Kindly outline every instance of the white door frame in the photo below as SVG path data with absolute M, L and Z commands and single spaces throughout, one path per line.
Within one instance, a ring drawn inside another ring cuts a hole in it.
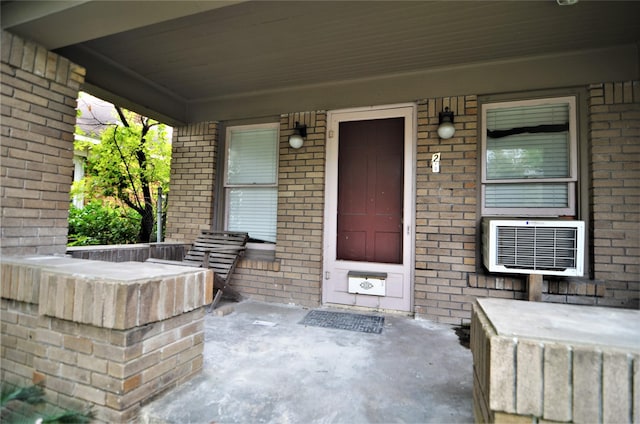
M 412 103 L 390 105 L 328 111 L 327 116 L 328 130 L 326 144 L 324 235 L 323 258 L 323 284 L 322 295 L 323 303 L 332 303 L 373 308 L 381 310 L 397 310 L 405 312 L 413 312 L 413 278 L 415 251 L 414 247 L 415 239 L 415 180 L 417 125 L 417 107 Z M 403 206 L 403 261 L 401 265 L 343 261 L 336 260 L 338 184 L 338 154 L 339 126 L 340 122 L 392 118 L 405 117 L 404 138 L 404 183 Z M 351 294 L 345 293 L 334 295 L 335 279 L 337 275 L 341 275 L 339 284 L 344 284 L 345 270 L 364 270 L 374 272 L 389 272 L 394 274 L 396 279 L 401 279 L 402 291 L 402 303 L 385 301 L 384 297 Z M 339 267 L 344 275 L 335 272 Z

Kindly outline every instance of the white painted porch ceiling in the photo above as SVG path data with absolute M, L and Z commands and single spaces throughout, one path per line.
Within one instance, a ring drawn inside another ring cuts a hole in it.
M 3 2 L 3 28 L 40 42 L 88 68 L 87 82 L 111 91 L 126 90 L 129 84 L 118 88 L 114 75 L 119 75 L 185 105 L 307 86 L 321 86 L 330 82 L 356 80 L 538 55 L 551 55 L 625 44 L 637 44 L 640 39 L 640 2 L 582 1 L 573 6 L 559 6 L 555 0 L 538 1 L 330 1 L 160 2 L 82 2 L 39 17 L 21 2 Z M 84 31 L 72 30 L 64 37 L 65 28 L 71 28 L 80 20 Z M 17 9 L 27 18 L 15 18 Z M 136 96 L 136 90 L 130 90 L 129 97 Z

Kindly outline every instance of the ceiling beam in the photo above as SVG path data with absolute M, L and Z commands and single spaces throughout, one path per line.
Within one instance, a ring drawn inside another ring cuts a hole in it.
M 79 1 L 69 0 L 71 1 L 36 1 L 26 2 L 12 1 L 2 2 L 1 9 L 2 10 L 1 23 L 2 29 L 9 29 L 53 14 L 62 12 L 67 9 L 81 5 L 89 0 Z
M 75 63 L 81 64 L 86 70 L 85 84 L 82 89 L 95 96 L 167 124 L 176 126 L 187 122 L 186 110 L 186 101 L 165 87 L 160 86 L 133 72 L 124 66 L 100 55 L 80 45 L 61 49 L 57 52 Z M 126 99 L 136 99 L 136 102 Z
M 196 122 L 229 120 L 253 117 L 276 116 L 284 112 L 325 110 L 414 101 L 422 98 L 472 94 L 480 95 L 508 91 L 514 92 L 537 89 L 566 87 L 589 84 L 595 81 L 620 81 L 636 79 L 640 72 L 640 53 L 636 44 L 609 48 L 473 64 L 352 80 L 243 93 L 195 101 L 181 98 L 162 87 L 158 87 L 119 65 L 95 56 L 93 52 L 77 47 L 62 49 L 64 55 L 87 66 L 87 80 L 84 89 L 91 94 L 173 126 Z M 125 93 L 132 101 L 117 93 Z
M 14 1 L 1 3 L 1 18 L 2 28 L 39 44 L 51 50 L 126 31 L 169 20 L 241 3 L 247 0 L 185 1 L 91 1 Z
M 608 48 L 534 57 L 512 59 L 427 70 L 346 81 L 337 81 L 321 84 L 294 87 L 278 90 L 268 90 L 214 98 L 187 103 L 187 122 L 196 122 L 276 115 L 286 112 L 325 110 L 414 101 L 424 98 L 474 94 L 479 95 L 502 92 L 514 92 L 540 89 L 569 87 L 588 84 L 599 81 L 623 81 L 637 79 L 640 71 L 640 54 L 636 44 Z

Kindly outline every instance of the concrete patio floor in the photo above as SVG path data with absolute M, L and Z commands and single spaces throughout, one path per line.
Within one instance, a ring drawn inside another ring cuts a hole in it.
M 344 330 L 314 327 L 298 324 L 310 310 L 298 307 L 246 301 L 222 306 L 234 310 L 226 315 L 207 314 L 205 325 L 204 367 L 202 373 L 143 408 L 142 422 L 157 424 L 162 423 L 394 423 L 473 423 L 472 402 L 472 358 L 469 350 L 461 346 L 452 326 L 395 315 L 385 315 L 385 325 L 381 334 L 371 334 Z

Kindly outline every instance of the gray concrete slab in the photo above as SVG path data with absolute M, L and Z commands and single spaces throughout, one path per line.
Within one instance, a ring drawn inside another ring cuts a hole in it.
M 148 423 L 456 423 L 473 422 L 472 403 L 472 358 L 469 350 L 461 346 L 452 326 L 395 315 L 385 315 L 385 325 L 381 335 L 299 325 L 309 309 L 248 301 L 222 306 L 234 311 L 224 316 L 209 314 L 206 318 L 206 340 L 204 369 L 201 374 L 143 408 L 142 421 Z
M 478 304 L 490 320 L 498 335 L 502 336 L 544 340 L 561 342 L 565 344 L 576 344 L 595 345 L 609 347 L 617 347 L 634 351 L 640 351 L 640 311 L 636 310 L 579 305 L 555 304 L 551 303 L 518 301 L 505 299 L 485 298 L 478 300 Z

